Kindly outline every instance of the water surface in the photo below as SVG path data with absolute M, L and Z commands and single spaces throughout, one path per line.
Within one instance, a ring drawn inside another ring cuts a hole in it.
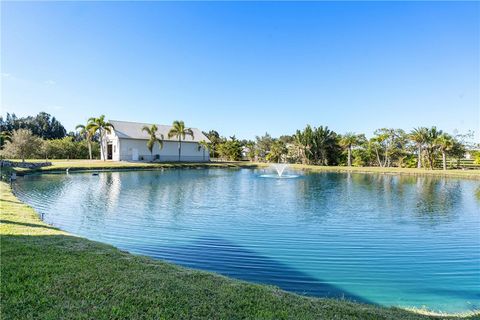
M 457 312 L 480 308 L 480 203 L 474 192 L 480 185 L 479 181 L 444 178 L 366 174 L 316 173 L 303 175 L 294 179 L 262 179 L 263 170 L 193 169 L 186 170 L 107 172 L 94 176 L 90 173 L 63 174 L 20 177 L 15 186 L 18 197 L 34 207 L 48 223 L 77 235 L 112 244 L 122 249 L 190 267 L 208 270 L 245 280 L 275 285 L 302 294 L 317 296 L 340 297 L 388 306 L 421 307 L 448 312 Z

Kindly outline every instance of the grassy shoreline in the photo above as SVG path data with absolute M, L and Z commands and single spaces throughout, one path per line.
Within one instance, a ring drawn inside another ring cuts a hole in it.
M 186 163 L 177 163 L 173 162 L 163 163 L 102 161 L 98 160 L 51 160 L 52 166 L 35 169 L 14 168 L 18 175 L 22 175 L 41 172 L 64 172 L 68 169 L 71 171 L 94 170 L 147 170 L 164 169 L 187 168 L 266 168 L 272 164 L 266 163 L 261 163 L 241 161 L 231 162 Z M 424 176 L 455 177 L 459 178 L 476 179 L 480 180 L 480 170 L 461 170 L 455 169 L 443 171 L 444 170 L 431 170 L 412 168 L 401 168 L 393 167 L 389 168 L 373 167 L 356 167 L 334 166 L 325 166 L 290 164 L 290 168 L 307 172 L 339 172 L 389 174 Z M 29 161 L 35 162 L 34 159 Z
M 0 227 L 1 261 L 1 311 L 3 319 L 64 318 L 91 319 L 138 319 L 143 318 L 172 319 L 368 319 L 457 319 L 461 316 L 441 316 L 418 310 L 414 311 L 361 304 L 342 300 L 311 298 L 288 293 L 271 286 L 252 284 L 207 272 L 188 269 L 164 262 L 123 252 L 111 246 L 74 236 L 45 224 L 33 209 L 19 201 L 6 183 L 0 182 L 1 223 Z M 480 313 L 462 315 L 466 319 L 475 319 Z

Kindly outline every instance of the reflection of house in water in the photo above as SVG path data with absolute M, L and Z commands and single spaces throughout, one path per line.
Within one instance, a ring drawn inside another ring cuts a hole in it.
M 99 181 L 105 195 L 104 199 L 106 208 L 106 211 L 110 213 L 116 209 L 118 205 L 121 191 L 121 183 L 120 172 L 108 172 L 110 173 L 99 174 Z

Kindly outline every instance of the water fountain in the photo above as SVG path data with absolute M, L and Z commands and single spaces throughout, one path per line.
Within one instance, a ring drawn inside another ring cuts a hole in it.
M 276 174 L 264 174 L 260 175 L 260 177 L 267 178 L 283 178 L 281 179 L 290 178 L 294 178 L 298 177 L 298 175 L 292 174 L 284 174 L 285 169 L 288 167 L 288 164 L 284 163 L 275 163 L 270 166 L 276 171 Z
M 275 169 L 279 177 L 282 177 L 282 175 L 285 169 L 288 165 L 284 163 L 277 163 L 272 165 Z

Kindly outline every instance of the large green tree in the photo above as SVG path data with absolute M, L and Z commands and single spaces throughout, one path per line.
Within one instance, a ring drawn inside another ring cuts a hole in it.
M 203 132 L 205 136 L 209 139 L 210 143 L 209 145 L 210 155 L 213 158 L 217 157 L 217 147 L 221 142 L 222 144 L 222 139 L 217 131 L 213 130 L 208 131 L 210 132 Z
M 392 166 L 396 162 L 397 165 L 400 166 L 405 154 L 406 136 L 405 132 L 400 129 L 385 128 L 375 130 L 374 135 L 369 141 L 370 147 L 374 150 L 376 157 L 378 166 L 383 167 L 388 167 Z
M 438 130 L 435 126 L 428 129 L 427 130 L 426 143 L 425 147 L 427 159 L 429 163 L 429 167 L 433 170 L 435 166 L 435 159 L 437 155 L 439 148 L 438 142 L 438 138 L 443 134 L 442 130 Z
M 149 138 L 146 143 L 147 147 L 151 154 L 152 161 L 154 160 L 153 157 L 153 150 L 155 143 L 159 144 L 160 151 L 163 147 L 163 142 L 164 138 L 163 134 L 160 134 L 160 137 L 157 137 L 157 135 L 158 127 L 154 124 L 149 127 L 150 126 L 143 126 L 142 131 L 146 132 L 149 136 Z
M 99 118 L 92 117 L 88 119 L 88 123 L 86 127 L 86 130 L 90 131 L 93 135 L 97 133 L 98 131 L 100 138 L 100 146 L 102 157 L 105 162 L 106 158 L 104 140 L 106 133 L 111 133 L 111 131 L 115 128 L 112 124 L 105 120 L 105 115 L 101 115 Z
M 54 117 L 49 114 L 45 112 L 41 112 L 35 116 L 30 116 L 18 118 L 14 113 L 12 114 L 7 113 L 5 119 L 0 115 L 0 131 L 5 131 L 12 132 L 19 129 L 26 129 L 30 130 L 33 134 L 38 136 L 44 139 L 53 139 L 62 138 L 66 136 L 66 131 L 62 124 Z
M 362 134 L 357 134 L 350 132 L 348 132 L 340 138 L 340 145 L 347 150 L 348 153 L 347 158 L 347 165 L 350 167 L 352 164 L 352 147 L 359 145 L 365 141 L 365 136 Z
M 271 145 L 270 150 L 266 157 L 266 160 L 270 162 L 281 162 L 282 158 L 286 155 L 288 150 L 287 149 L 285 144 L 282 140 L 276 139 L 275 139 Z
M 298 157 L 302 164 L 310 164 L 311 153 L 313 136 L 313 131 L 310 125 L 307 125 L 304 130 L 297 130 L 294 136 L 294 144 L 296 148 L 298 153 Z
M 8 158 L 19 158 L 24 162 L 26 158 L 33 158 L 39 155 L 40 151 L 42 148 L 43 143 L 42 139 L 37 136 L 32 134 L 31 130 L 27 129 L 17 129 L 12 132 L 11 136 L 10 141 L 6 141 L 3 149 L 1 152 L 2 156 Z
M 231 140 L 225 140 L 221 143 L 218 146 L 218 150 L 220 158 L 227 160 L 236 161 L 241 159 L 242 146 L 238 140 L 234 139 L 229 139 Z
M 427 143 L 428 139 L 428 129 L 424 127 L 417 127 L 419 128 L 415 128 L 410 132 L 409 137 L 415 144 L 417 148 L 417 168 L 421 168 L 422 166 L 422 152 L 425 144 Z
M 256 139 L 256 151 L 258 159 L 262 161 L 266 161 L 267 159 L 266 158 L 271 148 L 274 141 L 274 140 L 270 134 L 266 132 L 263 136 L 256 136 L 255 141 Z
M 339 158 L 341 154 L 341 149 L 339 143 L 339 136 L 333 131 L 323 126 L 312 128 L 309 124 L 302 130 L 297 130 L 293 138 L 294 147 L 297 151 L 298 155 L 298 161 L 306 164 L 335 165 L 339 162 Z
M 76 130 L 78 130 L 80 135 L 85 139 L 88 147 L 89 159 L 91 160 L 93 159 L 92 152 L 92 141 L 94 134 L 92 130 L 87 130 L 88 122 L 87 125 L 80 124 L 76 126 Z
M 184 123 L 185 122 L 177 120 L 173 122 L 172 127 L 169 132 L 168 135 L 169 138 L 176 137 L 178 140 L 178 160 L 180 163 L 181 159 L 181 148 L 182 140 L 185 140 L 186 136 L 191 136 L 192 139 L 194 139 L 194 134 L 192 129 L 190 128 L 186 128 Z
M 435 143 L 442 154 L 442 164 L 443 170 L 447 170 L 446 159 L 447 152 L 448 152 L 453 149 L 454 143 L 453 138 L 449 135 L 445 133 L 442 134 L 436 138 Z

